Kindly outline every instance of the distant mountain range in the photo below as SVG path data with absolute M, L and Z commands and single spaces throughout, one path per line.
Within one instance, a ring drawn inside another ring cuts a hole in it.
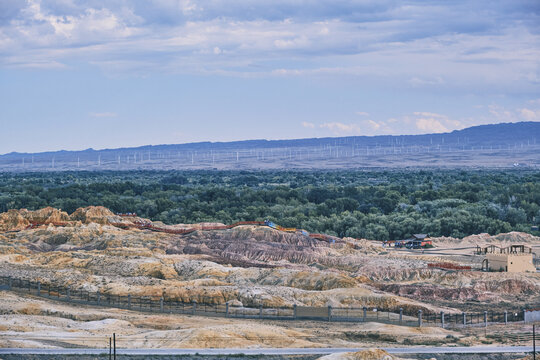
M 82 170 L 179 169 L 264 169 L 287 168 L 346 168 L 369 167 L 435 167 L 486 166 L 490 167 L 523 166 L 538 167 L 540 159 L 540 122 L 519 122 L 476 126 L 447 133 L 416 135 L 401 135 L 333 137 L 286 140 L 252 140 L 229 142 L 207 142 L 161 145 L 150 145 L 130 148 L 72 151 L 63 151 L 32 153 L 12 153 L 0 155 L 0 171 L 49 171 Z

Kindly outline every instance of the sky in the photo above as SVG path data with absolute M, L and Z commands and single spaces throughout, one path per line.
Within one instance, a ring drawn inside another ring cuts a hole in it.
M 0 0 L 0 153 L 112 148 L 156 144 L 257 139 L 283 139 L 336 136 L 438 133 L 488 123 L 540 121 L 540 0 L 439 0 L 429 1 L 351 0 L 80 0 Z

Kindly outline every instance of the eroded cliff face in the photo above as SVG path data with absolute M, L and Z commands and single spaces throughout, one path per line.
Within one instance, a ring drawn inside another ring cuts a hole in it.
M 113 212 L 108 209 L 104 207 L 98 206 L 91 206 L 93 207 L 80 208 L 75 211 L 69 218 L 69 220 L 76 221 L 80 221 L 85 224 L 93 223 L 102 224 L 109 224 L 111 220 L 119 220 L 117 216 Z
M 14 210 L 10 210 L 7 212 L 0 214 L 0 231 L 22 230 L 23 229 L 30 225 L 30 222 L 23 216 L 22 211 Z
M 74 213 L 70 215 L 64 211 L 50 207 L 47 207 L 39 210 L 31 211 L 26 209 L 16 210 L 9 210 L 8 212 L 0 214 L 0 231 L 14 231 L 23 230 L 32 224 L 48 224 L 69 223 L 65 225 L 75 225 L 78 223 L 91 224 L 89 223 L 108 224 L 115 221 L 121 222 L 122 218 L 113 214 L 110 210 L 99 206 L 90 206 L 92 207 L 81 208 L 77 209 Z
M 436 260 L 437 256 L 385 251 L 375 242 L 347 238 L 335 243 L 314 239 L 299 233 L 288 233 L 261 226 L 239 226 L 231 229 L 206 231 L 201 224 L 168 226 L 168 228 L 199 228 L 194 232 L 185 235 L 137 229 L 129 226 L 138 223 L 151 223 L 147 219 L 119 217 L 103 207 L 91 207 L 77 210 L 71 215 L 56 209 L 48 208 L 36 211 L 19 210 L 0 214 L 0 274 L 35 280 L 40 279 L 43 283 L 68 284 L 74 288 L 121 295 L 152 296 L 201 303 L 222 304 L 226 302 L 249 306 L 289 306 L 293 304 L 317 306 L 361 306 L 435 310 L 458 311 L 470 302 L 497 303 L 501 300 L 518 306 L 539 300 L 540 279 L 538 274 L 516 274 L 448 271 L 427 268 L 427 263 Z M 488 238 L 484 234 L 472 239 L 441 239 L 441 243 L 475 244 L 479 237 L 490 243 L 520 236 L 532 243 L 539 240 L 517 233 Z M 34 222 L 42 225 L 28 228 Z

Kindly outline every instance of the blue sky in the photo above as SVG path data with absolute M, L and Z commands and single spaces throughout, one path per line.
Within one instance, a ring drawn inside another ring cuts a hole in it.
M 152 144 L 251 139 L 282 139 L 331 136 L 428 133 L 449 131 L 479 124 L 524 121 L 540 121 L 540 2 L 536 0 L 480 1 L 292 0 L 204 0 L 85 0 L 0 0 L 0 153 L 132 146 Z

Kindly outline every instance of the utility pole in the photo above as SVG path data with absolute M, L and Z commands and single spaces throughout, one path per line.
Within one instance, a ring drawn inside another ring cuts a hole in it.
M 113 338 L 109 337 L 109 360 L 112 360 L 112 339 Z
M 116 337 L 114 332 L 113 335 L 113 359 L 116 360 Z
M 536 352 L 535 335 L 535 326 L 533 323 L 533 360 L 536 360 Z

